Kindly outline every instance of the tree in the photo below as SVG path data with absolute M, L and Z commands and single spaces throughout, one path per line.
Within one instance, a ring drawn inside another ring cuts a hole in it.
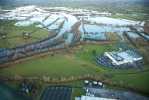
M 108 84 L 109 82 L 107 79 L 103 81 L 103 83 Z
M 129 84 L 129 88 L 133 88 L 133 85 L 131 84 Z
M 100 76 L 96 75 L 94 76 L 94 80 L 99 81 L 101 81 L 102 80 Z
M 74 81 L 75 79 L 75 77 L 73 76 L 71 76 L 71 81 Z
M 49 75 L 48 77 L 44 76 L 43 77 L 43 81 L 45 82 L 49 82 L 50 80 Z
M 94 50 L 92 51 L 93 55 L 96 55 L 96 50 Z
M 59 83 L 60 82 L 57 78 L 53 78 L 52 81 L 52 83 Z
M 123 86 L 123 82 L 121 80 L 119 83 L 120 86 Z
M 84 49 L 84 52 L 88 53 L 88 49 Z

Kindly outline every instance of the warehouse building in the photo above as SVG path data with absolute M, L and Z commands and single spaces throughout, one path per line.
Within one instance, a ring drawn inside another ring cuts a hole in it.
M 133 63 L 135 61 L 141 60 L 142 58 L 139 54 L 134 51 L 130 50 L 127 50 L 125 51 L 120 50 L 116 52 L 112 51 L 114 52 L 106 52 L 105 51 L 104 56 L 106 56 L 110 59 L 112 60 L 113 65 L 119 65 L 127 63 Z

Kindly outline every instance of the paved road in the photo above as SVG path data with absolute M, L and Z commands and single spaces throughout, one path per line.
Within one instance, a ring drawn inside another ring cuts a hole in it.
M 136 94 L 129 92 L 119 91 L 113 90 L 99 89 L 93 88 L 83 87 L 84 89 L 88 89 L 88 91 L 89 93 L 94 94 L 95 97 L 103 97 L 116 99 L 125 100 L 149 100 L 149 98 L 141 95 Z

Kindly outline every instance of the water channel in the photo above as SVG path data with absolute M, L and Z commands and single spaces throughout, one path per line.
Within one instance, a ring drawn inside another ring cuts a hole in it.
M 62 34 L 66 32 L 67 31 L 69 32 L 67 37 L 65 40 L 65 42 L 67 42 L 71 43 L 73 37 L 73 33 L 70 33 L 71 28 L 75 23 L 80 21 L 81 23 L 81 24 L 78 29 L 82 32 L 82 35 L 80 41 L 82 41 L 84 37 L 94 38 L 98 39 L 102 39 L 106 40 L 105 34 L 110 34 L 110 32 L 116 32 L 121 37 L 121 41 L 124 42 L 125 40 L 123 36 L 123 34 L 124 30 L 129 31 L 131 30 L 125 26 L 128 25 L 135 25 L 141 23 L 139 22 L 126 20 L 120 19 L 115 19 L 106 17 L 98 16 L 90 17 L 92 16 L 86 16 L 80 17 L 80 20 L 77 19 L 77 17 L 71 14 L 63 12 L 43 12 L 43 10 L 37 11 L 33 11 L 31 10 L 36 8 L 36 9 L 38 8 L 34 6 L 26 11 L 24 8 L 19 8 L 15 9 L 17 10 L 12 10 L 12 12 L 7 14 L 3 15 L 0 14 L 0 19 L 15 20 L 16 20 L 17 18 L 18 22 L 14 24 L 19 27 L 26 26 L 28 26 L 37 22 L 38 22 L 42 23 L 35 26 L 38 27 L 43 28 L 43 25 L 46 26 L 50 23 L 51 23 L 57 19 L 59 19 L 51 25 L 46 28 L 43 29 L 50 31 L 51 31 L 54 29 L 58 28 L 59 24 L 64 21 L 65 21 L 63 27 L 59 30 L 57 35 L 52 38 L 47 39 L 41 42 L 37 42 L 25 45 L 24 47 L 18 47 L 12 50 L 19 51 L 22 48 L 26 48 L 29 46 L 33 46 L 33 45 L 37 47 L 41 45 L 43 43 L 48 43 L 62 36 Z M 1 59 L 5 59 L 4 55 L 11 51 L 11 50 L 6 48 L 7 49 L 4 49 L 0 50 L 0 56 L 3 56 Z M 92 23 L 90 24 L 86 24 L 85 23 L 84 28 L 87 33 L 84 32 L 83 28 L 82 19 L 85 20 L 89 21 Z M 106 24 L 106 26 L 98 26 L 94 24 L 95 23 L 93 22 Z M 130 36 L 134 38 L 140 37 L 133 33 L 130 33 Z M 117 28 L 116 25 L 118 25 L 123 26 L 118 28 Z M 36 52 L 40 49 L 35 49 L 34 52 Z M 30 11 L 30 13 L 28 14 L 26 13 Z M 58 44 L 61 45 L 66 44 L 64 43 L 62 44 Z M 23 9 L 24 13 L 23 14 L 22 10 Z M 66 10 L 68 10 L 67 7 Z M 17 17 L 16 15 L 17 13 Z

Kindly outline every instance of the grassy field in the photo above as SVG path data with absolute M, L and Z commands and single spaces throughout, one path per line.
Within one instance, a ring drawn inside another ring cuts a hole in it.
M 22 35 L 23 32 L 28 33 L 32 32 L 28 30 L 5 30 L 7 31 L 3 31 L 7 33 L 7 35 L 13 35 L 11 36 L 16 35 Z
M 107 33 L 109 34 L 105 34 L 107 40 L 111 40 L 120 41 L 121 39 L 120 35 L 119 35 L 116 33 Z
M 34 24 L 27 26 L 20 26 L 20 27 L 13 25 L 18 21 L 14 20 L 0 20 L 0 28 L 3 28 L 3 31 L 0 31 L 0 34 L 8 33 L 6 34 L 10 36 L 18 35 L 22 35 L 23 32 L 28 33 L 32 32 L 32 31 L 40 29 L 40 28 L 35 26 Z M 10 46 L 16 45 L 23 42 L 23 43 L 34 42 L 32 41 L 37 41 L 37 39 L 30 38 L 28 39 L 23 39 L 20 37 L 16 37 L 14 38 L 6 38 L 6 40 Z M 50 33 L 49 31 L 42 29 L 40 30 L 35 32 L 31 34 L 31 36 L 35 36 L 41 38 L 39 37 L 43 38 L 49 35 Z M 5 46 L 1 40 L 0 41 L 0 48 L 5 48 Z
M 26 39 L 22 39 L 22 37 L 17 37 L 13 38 L 6 38 L 7 43 L 11 46 L 18 45 L 16 44 L 22 43 L 26 43 L 36 41 L 37 39 L 32 38 Z
M 97 55 L 99 55 L 107 51 L 115 50 L 113 46 L 114 45 L 106 45 L 102 46 L 94 45 L 84 45 L 80 50 L 73 55 L 63 54 L 59 54 L 52 57 L 53 56 L 48 56 L 27 62 L 16 65 L 8 68 L 2 69 L 0 71 L 0 75 L 2 75 L 10 77 L 14 77 L 15 75 L 19 75 L 23 77 L 30 77 L 35 76 L 42 77 L 43 75 L 45 76 L 49 76 L 50 78 L 50 79 L 54 77 L 61 78 L 62 76 L 67 77 L 81 75 L 87 74 L 98 75 L 102 76 L 105 79 L 115 82 L 119 83 L 121 80 L 123 83 L 124 84 L 128 84 L 126 85 L 132 84 L 134 87 L 148 91 L 149 91 L 148 85 L 149 83 L 148 78 L 149 72 L 147 72 L 139 74 L 125 74 L 121 75 L 117 74 L 115 75 L 111 78 L 106 78 L 104 75 L 104 73 L 115 72 L 132 72 L 137 71 L 137 69 L 127 70 L 112 69 L 103 67 L 94 62 L 91 58 L 95 56 L 92 54 L 92 50 L 96 50 Z M 83 50 L 86 49 L 88 50 L 88 53 Z M 99 71 L 98 73 L 97 69 L 98 67 Z M 86 66 L 82 66 L 85 64 L 86 64 Z
M 31 24 L 33 25 L 25 26 L 20 26 L 20 27 L 13 25 L 18 21 L 14 20 L 0 20 L 0 28 L 3 28 L 3 31 L 0 31 L 0 34 L 7 33 L 7 35 L 13 36 L 14 35 L 22 35 L 23 32 L 28 33 L 32 32 L 33 30 L 40 29 L 39 27 L 35 27 L 35 25 Z M 17 37 L 13 38 L 6 38 L 6 40 L 10 46 L 16 45 L 23 42 L 24 43 L 32 42 L 38 40 L 36 39 L 31 38 L 27 39 L 23 39 L 20 37 Z M 51 32 L 44 30 L 42 30 L 41 28 L 41 30 L 34 33 L 33 36 L 42 37 L 48 36 L 47 35 Z M 5 47 L 4 43 L 0 40 L 0 48 L 5 48 Z
M 30 35 L 33 36 L 34 36 L 43 38 L 47 36 L 49 36 L 50 32 L 50 31 L 42 29 L 40 30 L 35 32 Z
M 129 14 L 124 14 L 126 15 L 112 15 L 108 17 L 114 18 L 118 18 L 130 20 L 135 21 L 143 21 L 147 19 L 146 17 L 142 15 L 138 15 L 134 16 Z
M 73 91 L 71 98 L 71 100 L 75 100 L 75 97 L 81 97 L 82 95 L 86 95 L 86 90 L 82 89 L 80 89 L 74 88 Z
M 6 47 L 4 43 L 3 44 L 2 40 L 0 40 L 0 49 L 1 49 Z
M 1 35 L 1 33 L 5 33 L 5 32 L 9 34 L 10 35 L 12 35 L 19 32 L 19 34 L 22 34 L 22 32 L 32 32 L 34 30 L 41 29 L 39 27 L 35 27 L 35 25 L 34 24 L 27 26 L 14 26 L 16 25 L 14 24 L 18 22 L 15 20 L 0 20 L 0 28 L 3 28 L 3 31 L 0 32 Z M 12 33 L 14 34 L 11 34 Z
M 73 56 L 67 55 L 57 55 L 53 57 L 51 56 L 49 56 L 35 60 L 20 64 L 4 69 L 0 70 L 0 74 L 2 75 L 6 75 L 7 76 L 12 77 L 16 75 L 21 75 L 19 76 L 26 77 L 35 76 L 42 77 L 43 75 L 53 77 L 61 78 L 62 76 L 67 77 L 80 75 L 89 74 L 97 75 L 101 75 L 103 70 L 99 68 L 99 70 L 102 72 L 100 73 L 95 70 L 96 66 L 87 62 L 80 60 L 80 59 Z M 83 66 L 84 63 L 86 63 L 89 65 L 87 66 Z
M 14 25 L 10 28 L 14 29 L 25 30 L 30 30 L 31 31 L 40 29 L 40 27 L 37 27 L 33 24 L 32 24 L 28 26 L 16 26 L 13 24 Z
M 118 81 L 116 82 L 122 81 L 124 85 L 125 83 L 127 85 L 132 84 L 133 86 L 133 87 L 145 90 L 149 92 L 149 86 L 148 88 L 149 81 L 148 80 L 149 72 L 144 72 L 146 73 L 134 74 L 128 74 L 118 75 L 120 74 L 114 75 L 115 76 L 111 79 L 108 80 L 114 81 Z

